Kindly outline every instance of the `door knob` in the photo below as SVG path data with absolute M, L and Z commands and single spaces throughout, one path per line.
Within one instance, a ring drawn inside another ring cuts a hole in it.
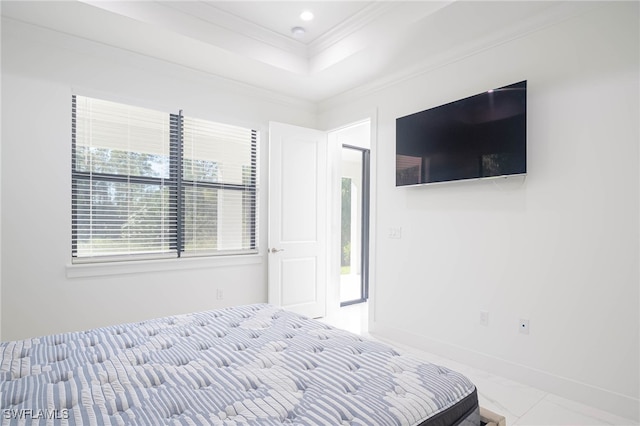
M 280 249 L 272 248 L 269 250 L 271 253 L 275 253 L 279 252 L 284 251 L 284 249 Z

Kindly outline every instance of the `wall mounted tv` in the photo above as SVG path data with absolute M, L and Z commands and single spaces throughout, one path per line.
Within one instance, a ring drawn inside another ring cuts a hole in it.
M 526 174 L 526 139 L 527 81 L 517 83 L 487 91 L 483 93 L 396 119 L 396 186 L 415 185 Z

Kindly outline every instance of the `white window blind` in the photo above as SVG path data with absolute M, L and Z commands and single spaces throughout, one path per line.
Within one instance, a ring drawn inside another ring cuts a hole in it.
M 171 114 L 75 95 L 72 99 L 72 255 L 74 262 L 121 260 L 255 252 L 257 232 L 257 131 L 201 120 L 185 118 L 180 114 Z
M 257 167 L 255 132 L 248 129 L 189 118 L 184 118 L 183 180 L 185 213 L 184 222 L 184 251 L 186 255 L 207 253 L 212 251 L 232 253 L 245 251 L 256 245 L 256 177 Z

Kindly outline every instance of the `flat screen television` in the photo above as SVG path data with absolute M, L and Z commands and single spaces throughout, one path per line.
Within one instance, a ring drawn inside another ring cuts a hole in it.
M 396 119 L 396 186 L 420 185 L 443 182 L 527 174 L 526 139 L 527 82 L 523 81 L 495 89 Z

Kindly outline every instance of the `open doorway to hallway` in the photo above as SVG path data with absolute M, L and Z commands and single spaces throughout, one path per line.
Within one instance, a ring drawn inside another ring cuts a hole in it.
M 370 242 L 369 233 L 370 223 L 371 161 L 372 130 L 370 118 L 337 129 L 328 133 L 328 141 L 331 148 L 330 160 L 331 200 L 331 241 L 330 248 L 331 270 L 328 291 L 328 312 L 335 311 L 346 306 L 365 303 L 369 297 L 369 262 Z
M 367 332 L 369 317 L 368 313 L 369 285 L 375 277 L 370 277 L 369 258 L 373 238 L 369 238 L 370 221 L 374 221 L 375 212 L 370 211 L 370 206 L 375 200 L 373 186 L 375 182 L 373 166 L 375 155 L 372 148 L 373 142 L 372 122 L 376 118 L 370 118 L 328 132 L 330 181 L 329 254 L 330 264 L 327 286 L 327 311 L 326 322 L 343 329 L 358 333 Z

